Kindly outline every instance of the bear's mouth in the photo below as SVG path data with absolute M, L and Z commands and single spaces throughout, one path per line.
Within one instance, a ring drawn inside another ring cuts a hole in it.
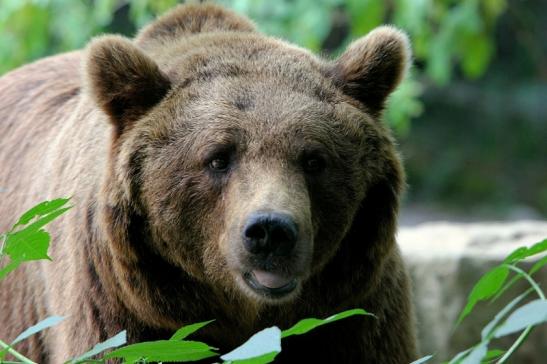
M 244 280 L 248 286 L 256 292 L 267 297 L 276 299 L 285 297 L 296 289 L 298 285 L 297 279 L 284 277 L 277 274 L 259 270 L 254 270 L 243 274 Z

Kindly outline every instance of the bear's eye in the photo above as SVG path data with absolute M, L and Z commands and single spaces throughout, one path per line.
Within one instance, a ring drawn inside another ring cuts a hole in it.
M 319 156 L 315 155 L 317 156 L 309 156 L 304 158 L 302 164 L 303 162 L 303 168 L 305 172 L 312 174 L 316 174 L 321 172 L 325 169 L 326 165 L 325 159 L 323 157 Z
M 225 157 L 217 157 L 210 161 L 209 166 L 212 170 L 220 172 L 226 171 L 228 168 L 230 163 L 229 158 Z

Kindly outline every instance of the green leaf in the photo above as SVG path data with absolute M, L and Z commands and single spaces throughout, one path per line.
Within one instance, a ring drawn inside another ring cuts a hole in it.
M 176 331 L 170 339 L 171 340 L 182 340 L 191 334 L 195 332 L 205 326 L 214 321 L 215 320 L 210 320 L 208 321 L 202 322 L 189 325 L 183 327 Z
M 42 202 L 24 213 L 10 231 L 5 236 L 5 242 L 4 247 L 1 253 L 10 256 L 10 263 L 6 266 L 0 269 L 0 279 L 4 277 L 10 272 L 17 268 L 22 262 L 43 259 L 50 259 L 47 253 L 49 247 L 50 235 L 41 228 L 71 208 L 65 206 L 69 199 L 54 199 L 56 200 Z
M 547 265 L 547 255 L 540 260 L 534 264 L 528 273 L 530 275 L 531 275 L 535 273 L 544 266 Z
M 22 230 L 17 233 L 24 231 L 24 230 L 33 231 L 38 230 L 58 217 L 70 209 L 72 207 L 65 207 L 67 208 L 62 208 L 54 211 L 42 216 L 35 221 L 28 225 Z
M 360 315 L 372 316 L 375 317 L 374 315 L 362 309 L 352 309 L 334 315 L 329 317 L 325 319 L 309 318 L 301 320 L 292 327 L 282 332 L 282 338 L 288 337 L 294 335 L 299 335 L 304 334 L 320 326 L 346 318 L 351 316 Z
M 423 106 L 419 98 L 423 92 L 423 88 L 421 84 L 414 79 L 411 73 L 397 88 L 389 97 L 385 114 L 385 117 L 392 128 L 396 131 L 397 135 L 404 136 L 409 132 L 412 119 L 420 115 L 423 111 Z
M 494 47 L 491 40 L 485 34 L 474 34 L 470 36 L 470 40 L 466 43 L 463 51 L 462 68 L 466 76 L 472 79 L 481 76 L 486 70 L 492 57 L 494 51 Z
M 26 225 L 28 223 L 34 218 L 39 216 L 43 216 L 51 213 L 59 209 L 68 203 L 69 199 L 60 198 L 49 201 L 45 201 L 33 207 L 24 213 L 17 222 L 14 227 L 22 225 Z
M 221 356 L 221 359 L 232 362 L 237 362 L 254 358 L 263 357 L 269 358 L 270 353 L 279 353 L 281 350 L 281 330 L 277 327 L 273 327 L 267 328 L 255 334 L 242 345 L 228 353 Z M 262 363 L 261 361 L 256 363 Z
M 494 335 L 497 338 L 511 334 L 522 330 L 529 326 L 534 326 L 542 323 L 547 322 L 547 300 L 539 299 L 530 302 L 514 311 L 500 327 L 496 331 Z
M 350 16 L 351 32 L 352 37 L 358 37 L 364 35 L 377 26 L 383 23 L 386 7 L 382 1 L 372 0 L 348 0 L 346 4 L 349 16 Z
M 433 358 L 433 355 L 429 355 L 427 356 L 426 356 L 414 361 L 411 363 L 409 364 L 420 364 L 424 363 L 428 361 L 432 358 Z
M 483 0 L 482 2 L 485 13 L 488 17 L 492 18 L 496 18 L 501 15 L 506 8 L 507 6 L 507 1 L 505 0 Z
M 529 294 L 534 290 L 531 288 L 525 292 L 514 299 L 495 315 L 495 318 L 484 327 L 481 333 L 482 340 L 490 339 L 490 338 L 493 333 L 494 329 L 501 320 L 521 301 Z
M 65 319 L 65 317 L 57 316 L 51 316 L 28 328 L 15 338 L 11 345 L 12 346 L 37 333 L 47 328 L 54 326 L 58 324 Z
M 488 351 L 482 360 L 489 361 L 497 358 L 505 353 L 505 351 L 497 349 L 492 349 Z
M 47 254 L 49 246 L 50 237 L 48 233 L 43 230 L 39 230 L 35 231 L 31 230 L 24 230 L 12 234 L 8 234 L 4 251 L 5 254 L 9 255 L 12 260 L 17 261 L 28 261 L 44 259 L 51 259 Z
M 8 274 L 16 269 L 22 262 L 23 261 L 15 260 L 11 260 L 6 266 L 1 269 L 0 270 L 0 279 L 3 279 Z
M 504 263 L 511 264 L 522 260 L 529 257 L 542 253 L 547 252 L 547 239 L 542 241 L 535 244 L 530 247 L 520 247 L 515 250 L 505 258 Z
M 106 350 L 123 345 L 127 342 L 126 330 L 124 330 L 119 333 L 101 343 L 97 344 L 90 350 L 78 357 L 69 362 L 74 364 L 82 362 L 96 355 L 101 353 Z
M 516 282 L 525 277 L 525 276 L 521 274 L 516 274 L 518 275 L 513 276 L 509 282 L 508 282 L 498 291 L 493 299 L 493 301 L 497 300 L 502 294 L 516 283 Z M 527 274 L 531 276 L 544 266 L 547 265 L 547 256 L 545 256 L 534 264 Z M 518 248 L 521 249 L 528 249 L 526 248 Z
M 203 359 L 218 355 L 213 348 L 202 342 L 186 341 L 159 340 L 161 341 L 144 342 L 131 345 L 118 349 L 104 356 L 104 359 L 121 358 L 128 362 L 133 362 L 140 359 L 144 359 L 153 362 L 181 362 L 194 361 Z
M 469 315 L 469 314 L 478 302 L 489 298 L 496 294 L 502 287 L 509 274 L 508 268 L 500 266 L 498 266 L 493 269 L 482 276 L 478 283 L 473 288 L 468 298 L 467 303 L 457 321 L 457 324 L 461 323 L 464 318 Z

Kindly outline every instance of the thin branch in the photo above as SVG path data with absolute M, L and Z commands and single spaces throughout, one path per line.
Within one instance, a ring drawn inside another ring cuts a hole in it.
M 1 339 L 0 341 L 0 346 L 4 348 L 10 354 L 14 357 L 21 361 L 22 363 L 29 364 L 38 364 L 24 356 L 15 350 L 9 345 L 3 341 Z

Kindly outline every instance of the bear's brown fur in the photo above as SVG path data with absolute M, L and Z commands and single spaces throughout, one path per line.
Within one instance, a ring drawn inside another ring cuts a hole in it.
M 285 341 L 279 362 L 406 363 L 416 356 L 408 279 L 394 238 L 399 199 L 404 182 L 403 171 L 389 131 L 378 121 L 386 98 L 402 79 L 410 59 L 407 37 L 392 27 L 381 27 L 353 43 L 338 60 L 324 61 L 297 47 L 257 33 L 252 22 L 214 5 L 180 6 L 147 27 L 133 40 L 113 35 L 95 38 L 85 50 L 48 58 L 15 70 L 0 79 L 0 186 L 8 190 L 1 195 L 0 230 L 5 231 L 21 211 L 40 201 L 70 195 L 74 208 L 52 226 L 51 262 L 26 263 L 0 283 L 0 338 L 9 341 L 27 327 L 50 315 L 68 316 L 65 322 L 16 346 L 22 353 L 39 362 L 61 363 L 126 328 L 130 342 L 167 338 L 174 330 L 186 324 L 215 318 L 195 337 L 225 351 L 236 346 L 258 330 L 275 324 L 285 329 L 304 317 L 325 317 L 345 309 L 363 307 L 377 316 L 350 318 Z M 283 226 L 265 237 L 241 237 L 250 218 L 261 212 L 268 215 L 264 227 Z M 289 241 L 288 251 L 276 250 Z M 275 220 L 280 212 L 285 220 Z

